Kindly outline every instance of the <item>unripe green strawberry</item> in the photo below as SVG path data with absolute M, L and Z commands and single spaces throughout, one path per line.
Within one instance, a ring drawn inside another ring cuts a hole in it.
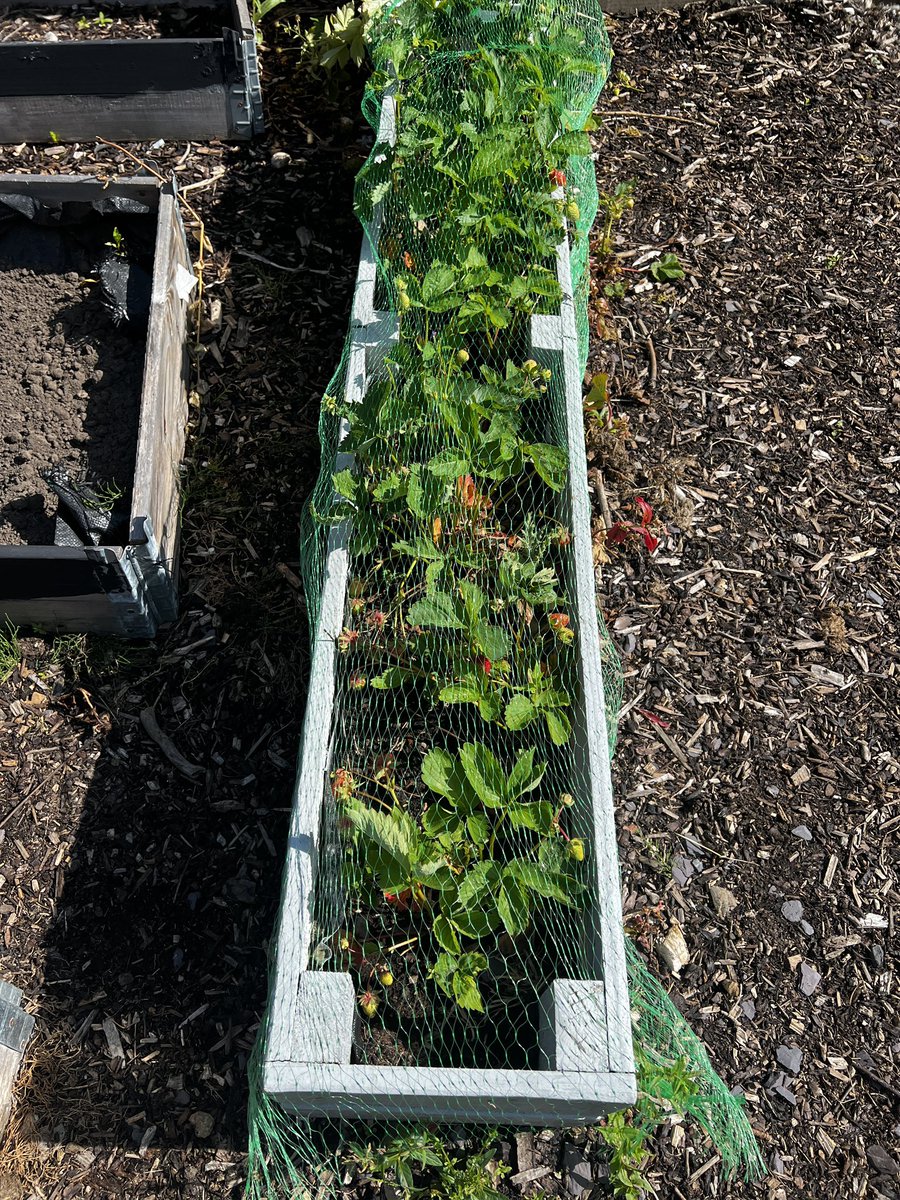
M 575 861 L 580 862 L 584 861 L 585 854 L 584 845 L 582 840 L 578 838 L 572 838 L 568 844 L 568 853 Z
M 407 311 L 411 306 L 411 299 L 406 291 L 400 291 L 398 298 L 398 304 L 401 311 Z
M 394 978 L 392 972 L 388 968 L 384 968 L 379 975 L 379 982 L 386 988 L 393 986 Z
M 377 998 L 371 991 L 366 991 L 358 997 L 359 1006 L 366 1017 L 370 1018 L 374 1016 L 378 1009 L 379 1003 Z
M 565 210 L 566 216 L 573 221 L 577 221 L 580 217 L 580 210 L 578 205 L 575 201 L 571 201 L 566 205 Z
M 462 365 L 466 364 L 470 359 L 470 354 L 464 349 L 458 349 L 456 356 L 457 362 Z

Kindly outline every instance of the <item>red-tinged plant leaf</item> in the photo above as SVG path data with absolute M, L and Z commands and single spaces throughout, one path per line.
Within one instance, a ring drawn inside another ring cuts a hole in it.
M 647 526 L 652 522 L 654 514 L 653 507 L 640 496 L 635 498 L 635 504 L 640 515 L 642 526 Z
M 566 183 L 566 176 L 563 171 L 556 169 L 552 169 L 550 172 L 550 179 L 556 186 L 565 187 Z
M 470 475 L 460 476 L 457 480 L 457 489 L 463 504 L 466 508 L 473 508 L 478 500 L 478 492 L 473 477 Z
M 647 529 L 643 529 L 641 532 L 647 552 L 651 554 L 658 548 L 659 540 L 654 536 Z
M 672 724 L 648 710 L 639 707 L 637 711 L 652 723 L 664 729 L 669 729 Z
M 614 546 L 618 546 L 624 544 L 628 535 L 628 528 L 620 522 L 616 522 L 608 531 L 606 535 L 607 544 Z

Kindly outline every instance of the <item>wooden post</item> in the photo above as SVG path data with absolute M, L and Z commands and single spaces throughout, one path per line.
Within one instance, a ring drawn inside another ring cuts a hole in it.
M 0 1136 L 5 1131 L 12 1107 L 12 1094 L 24 1051 L 34 1027 L 34 1017 L 20 1009 L 22 993 L 20 989 L 0 979 Z

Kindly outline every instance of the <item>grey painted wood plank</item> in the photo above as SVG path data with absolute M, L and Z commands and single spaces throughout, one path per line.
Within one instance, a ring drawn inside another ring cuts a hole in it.
M 610 1112 L 634 1103 L 634 1077 L 627 1073 L 526 1071 L 448 1068 L 351 1066 L 268 1061 L 264 1073 L 264 1088 L 285 1110 L 327 1116 L 452 1120 L 532 1124 L 549 1127 L 594 1123 Z
M 593 966 L 605 986 L 610 1070 L 634 1072 L 633 1046 L 621 902 L 621 892 L 599 634 L 591 532 L 591 505 L 588 489 L 583 417 L 582 378 L 568 236 L 558 246 L 558 277 L 564 295 L 560 309 L 569 465 L 568 490 L 571 513 L 575 595 L 578 618 L 578 642 L 584 712 L 584 726 L 594 828 L 594 844 L 600 937 L 595 942 L 597 954 Z

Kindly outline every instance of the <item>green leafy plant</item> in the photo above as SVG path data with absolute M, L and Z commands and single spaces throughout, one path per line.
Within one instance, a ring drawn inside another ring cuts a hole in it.
M 0 683 L 4 682 L 9 677 L 19 664 L 21 660 L 21 649 L 19 643 L 17 629 L 8 621 L 5 628 L 0 628 Z
M 371 16 L 373 6 L 365 3 L 359 8 L 352 2 L 339 7 L 334 13 L 317 17 L 311 24 L 289 23 L 283 27 L 299 41 L 304 64 L 314 72 L 323 67 L 328 73 L 337 68 L 360 67 L 366 59 L 366 32 Z M 259 21 L 274 9 L 282 4 L 285 0 L 255 0 L 259 7 L 254 9 L 254 20 Z
M 443 1148 L 433 1133 L 423 1129 L 411 1128 L 390 1139 L 382 1148 L 371 1144 L 351 1143 L 348 1148 L 350 1156 L 355 1159 L 361 1170 L 371 1177 L 374 1184 L 397 1186 L 409 1195 L 416 1189 L 414 1171 L 422 1172 L 427 1168 L 437 1168 L 443 1164 Z
M 356 182 L 355 205 L 380 261 L 385 299 L 397 316 L 396 337 L 368 374 L 364 394 L 325 398 L 323 421 L 336 431 L 344 461 L 317 495 L 312 517 L 323 524 L 347 523 L 353 572 L 345 624 L 336 640 L 347 711 L 374 703 L 377 692 L 396 690 L 417 708 L 471 705 L 478 725 L 465 739 L 450 732 L 422 757 L 421 774 L 405 768 L 401 778 L 365 763 L 354 746 L 332 777 L 349 891 L 365 911 L 393 908 L 420 947 L 431 984 L 461 1008 L 481 1012 L 497 979 L 486 970 L 499 940 L 523 938 L 546 906 L 579 907 L 583 901 L 585 845 L 575 832 L 571 797 L 556 791 L 566 769 L 559 751 L 569 740 L 577 685 L 575 634 L 566 594 L 571 536 L 564 525 L 569 461 L 555 418 L 552 369 L 529 355 L 534 316 L 558 313 L 563 298 L 556 251 L 564 235 L 577 242 L 583 221 L 571 160 L 592 152 L 585 130 L 560 127 L 574 81 L 599 70 L 582 32 L 549 10 L 536 25 L 510 8 L 503 17 L 522 26 L 504 50 L 472 44 L 460 59 L 439 57 L 455 5 L 408 0 L 392 8 L 376 44 L 373 93 L 393 93 L 395 138 L 377 142 Z M 354 9 L 346 8 L 328 65 L 353 60 Z M 351 955 L 365 1015 L 379 1011 L 367 965 Z M 422 69 L 434 50 L 442 67 Z
M 625 181 L 618 184 L 611 193 L 600 194 L 598 211 L 603 222 L 597 244 L 599 254 L 603 257 L 611 255 L 614 248 L 613 231 L 628 210 L 634 207 L 635 181 Z
M 104 244 L 113 249 L 114 253 L 117 257 L 123 258 L 127 258 L 127 250 L 124 236 L 118 228 L 114 227 L 111 234 L 111 239 Z
M 653 279 L 659 282 L 671 282 L 683 279 L 685 274 L 683 267 L 677 255 L 671 252 L 666 252 L 650 265 L 649 272 Z
M 397 802 L 390 806 L 367 803 L 340 783 L 341 814 L 353 829 L 367 873 L 384 896 L 404 896 L 430 920 L 432 936 L 440 952 L 430 974 L 439 987 L 462 1008 L 484 1009 L 476 978 L 488 965 L 483 953 L 466 949 L 466 939 L 479 940 L 501 929 L 514 938 L 528 930 L 533 905 L 543 899 L 574 906 L 585 888 L 573 873 L 579 859 L 571 853 L 559 821 L 563 806 L 532 797 L 544 779 L 546 764 L 537 762 L 534 747 L 521 751 L 509 772 L 483 743 L 465 743 L 456 756 L 441 749 L 430 750 L 423 761 L 422 781 L 435 798 L 417 820 Z M 523 835 L 532 846 L 528 853 L 521 852 Z
M 385 1142 L 383 1146 L 355 1144 L 349 1145 L 347 1159 L 376 1184 L 398 1188 L 405 1200 L 415 1197 L 427 1197 L 431 1200 L 504 1200 L 494 1181 L 509 1173 L 509 1168 L 495 1163 L 496 1130 L 488 1130 L 473 1147 L 451 1152 L 435 1131 L 412 1127 Z
M 684 1059 L 663 1062 L 643 1051 L 637 1039 L 635 1043 L 638 1078 L 638 1101 L 632 1110 L 611 1114 L 596 1132 L 608 1148 L 609 1157 L 610 1183 L 616 1196 L 624 1200 L 641 1200 L 651 1188 L 644 1171 L 649 1155 L 648 1143 L 653 1134 L 673 1116 L 683 1117 L 689 1114 L 692 1102 L 697 1093 L 697 1082 Z

